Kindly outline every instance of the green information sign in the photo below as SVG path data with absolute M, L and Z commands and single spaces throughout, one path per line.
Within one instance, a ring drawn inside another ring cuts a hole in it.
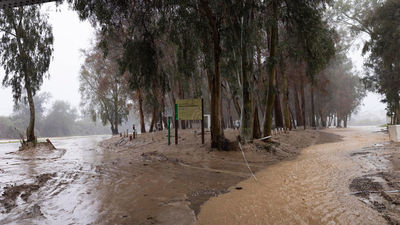
M 178 110 L 178 120 L 202 120 L 202 99 L 181 99 L 176 101 L 177 106 Z

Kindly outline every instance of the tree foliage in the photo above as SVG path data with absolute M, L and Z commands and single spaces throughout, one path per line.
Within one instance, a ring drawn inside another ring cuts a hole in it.
M 370 28 L 370 40 L 366 42 L 363 51 L 365 53 L 369 52 L 369 57 L 365 65 L 368 70 L 367 76 L 363 79 L 369 89 L 374 90 L 385 96 L 384 102 L 387 103 L 388 114 L 392 119 L 392 123 L 400 124 L 400 41 L 400 2 L 395 0 L 386 0 L 383 4 L 376 8 L 374 12 L 367 17 L 364 21 Z
M 7 87 L 11 85 L 13 94 L 14 101 L 17 105 L 22 98 L 23 90 L 25 89 L 30 108 L 30 122 L 26 133 L 28 141 L 34 141 L 35 110 L 33 97 L 39 89 L 48 70 L 52 56 L 53 48 L 53 39 L 52 28 L 47 22 L 47 16 L 42 14 L 39 6 L 30 6 L 26 7 L 12 8 L 3 9 L 0 13 L 0 27 L 1 35 L 0 51 L 1 57 L 0 62 L 4 69 L 5 73 L 3 80 L 3 85 Z
M 127 120 L 128 111 L 126 85 L 123 80 L 124 78 L 120 73 L 118 62 L 113 57 L 114 52 L 107 55 L 104 55 L 101 49 L 95 47 L 85 53 L 86 58 L 84 66 L 82 65 L 80 76 L 80 91 L 82 98 L 82 104 L 84 112 L 90 114 L 94 122 L 98 117 L 104 125 L 110 123 L 112 134 L 118 134 L 118 126 L 125 120 Z

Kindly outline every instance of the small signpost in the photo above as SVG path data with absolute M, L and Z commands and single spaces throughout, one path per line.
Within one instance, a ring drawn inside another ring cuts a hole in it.
M 201 122 L 202 140 L 202 144 L 204 144 L 204 114 L 203 99 L 181 99 L 176 101 L 175 108 L 175 144 L 178 144 L 178 124 L 179 120 L 200 120 Z

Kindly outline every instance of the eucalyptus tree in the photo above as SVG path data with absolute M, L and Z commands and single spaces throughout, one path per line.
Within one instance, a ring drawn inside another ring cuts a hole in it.
M 278 49 L 281 44 L 281 39 L 279 36 L 283 28 L 290 35 L 294 35 L 297 40 L 297 45 L 299 45 L 299 57 L 307 63 L 307 74 L 312 77 L 321 67 L 325 59 L 329 54 L 323 49 L 327 43 L 321 44 L 318 42 L 321 40 L 325 41 L 326 28 L 323 24 L 322 18 L 322 14 L 325 8 L 325 4 L 330 0 L 320 0 L 316 1 L 312 0 L 302 1 L 285 1 L 271 0 L 265 2 L 268 21 L 268 26 L 269 36 L 268 41 L 269 55 L 267 60 L 269 83 L 268 96 L 264 121 L 263 132 L 265 136 L 270 135 L 272 126 L 272 117 L 275 99 L 276 85 L 277 68 L 280 56 Z M 332 46 L 326 51 L 330 51 Z M 306 117 L 303 114 L 303 119 Z M 313 61 L 314 60 L 321 60 L 319 61 Z
M 1 37 L 0 50 L 1 58 L 0 62 L 4 69 L 5 75 L 2 82 L 4 86 L 11 86 L 12 88 L 14 102 L 18 104 L 22 98 L 27 99 L 30 111 L 30 118 L 29 125 L 26 131 L 27 141 L 33 143 L 36 139 L 34 131 L 35 127 L 35 108 L 33 99 L 43 82 L 43 78 L 48 72 L 53 50 L 53 39 L 52 28 L 47 21 L 47 15 L 40 12 L 40 7 L 36 5 L 16 8 L 8 8 L 0 11 L 0 27 Z M 22 97 L 25 91 L 27 97 Z
M 93 121 L 97 121 L 98 117 L 105 126 L 108 122 L 110 124 L 112 133 L 113 135 L 118 134 L 118 126 L 125 120 L 127 120 L 128 110 L 126 85 L 124 81 L 124 77 L 119 74 L 120 72 L 117 61 L 111 57 L 111 53 L 105 56 L 101 50 L 95 47 L 94 49 L 90 50 L 85 53 L 86 57 L 85 62 L 81 69 L 80 76 L 80 91 L 82 99 L 81 105 L 83 108 L 85 114 L 90 114 Z
M 373 90 L 385 96 L 384 102 L 386 102 L 388 115 L 391 116 L 393 124 L 400 124 L 400 44 L 399 39 L 400 41 L 400 2 L 395 0 L 387 0 L 363 21 L 370 27 L 370 40 L 366 42 L 363 50 L 364 54 L 368 52 L 370 53 L 368 59 L 365 65 L 368 70 L 367 76 L 363 79 L 370 90 Z

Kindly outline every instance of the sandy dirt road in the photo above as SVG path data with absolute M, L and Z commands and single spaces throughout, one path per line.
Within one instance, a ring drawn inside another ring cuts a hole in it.
M 367 163 L 351 156 L 356 151 L 362 148 L 387 141 L 387 135 L 369 130 L 351 129 L 330 129 L 325 132 L 331 132 L 344 136 L 343 141 L 334 143 L 315 145 L 305 148 L 297 159 L 280 163 L 267 168 L 256 173 L 258 180 L 248 179 L 238 184 L 242 189 L 238 190 L 233 187 L 230 192 L 211 199 L 202 206 L 198 219 L 197 224 L 305 224 L 386 224 L 385 218 L 354 196 L 349 194 L 349 183 L 355 178 L 370 170 L 379 171 L 380 163 Z

